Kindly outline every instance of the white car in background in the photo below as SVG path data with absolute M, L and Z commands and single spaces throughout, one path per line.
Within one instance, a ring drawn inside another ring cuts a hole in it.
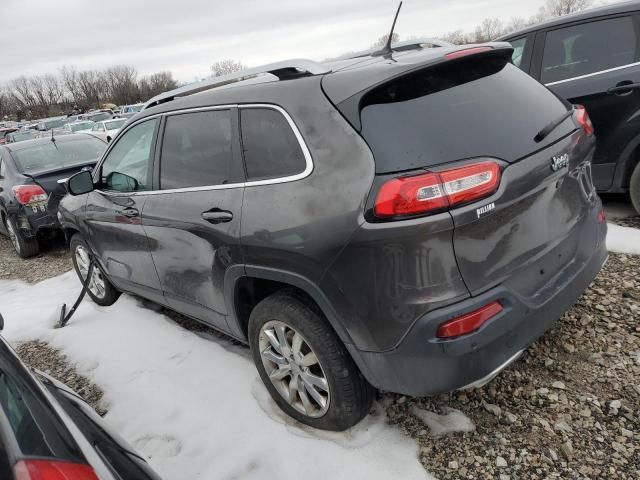
M 117 118 L 115 119 L 111 119 L 98 122 L 95 123 L 90 133 L 100 138 L 109 143 L 116 135 L 122 127 L 127 121 L 127 118 Z
M 69 133 L 82 133 L 91 132 L 95 122 L 91 121 L 85 121 L 77 121 L 68 123 L 64 125 L 63 130 Z

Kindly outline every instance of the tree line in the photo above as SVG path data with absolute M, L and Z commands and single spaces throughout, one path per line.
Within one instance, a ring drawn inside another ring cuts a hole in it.
M 76 107 L 82 110 L 101 107 L 104 103 L 112 103 L 118 105 L 130 104 L 145 101 L 158 94 L 178 87 L 170 72 L 161 72 L 139 77 L 134 67 L 127 65 L 117 65 L 101 70 L 79 70 L 75 67 L 65 66 L 59 69 L 58 74 L 48 74 L 28 77 L 21 76 L 10 81 L 4 88 L 0 88 L 0 119 L 11 118 L 18 120 L 40 118 L 68 113 Z

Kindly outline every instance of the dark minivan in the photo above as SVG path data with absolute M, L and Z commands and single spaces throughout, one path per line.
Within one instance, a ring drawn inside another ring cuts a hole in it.
M 413 48 L 324 64 L 300 60 L 281 63 L 177 89 L 155 98 L 117 135 L 92 174 L 80 173 L 66 182 L 70 194 L 60 203 L 60 220 L 67 233 L 77 273 L 85 279 L 92 259 L 98 265 L 88 287 L 91 297 L 101 305 L 111 305 L 122 291 L 138 294 L 215 327 L 251 346 L 254 362 L 273 399 L 287 414 L 314 427 L 338 430 L 348 428 L 368 413 L 375 388 L 417 396 L 479 385 L 489 380 L 556 322 L 596 276 L 606 258 L 604 216 L 590 176 L 595 140 L 586 111 L 569 105 L 511 64 L 512 48 L 506 42 L 470 47 Z
M 510 41 L 514 48 L 513 62 L 556 93 L 572 103 L 585 105 L 594 126 L 598 141 L 593 163 L 593 174 L 595 186 L 599 192 L 629 193 L 635 209 L 640 212 L 640 1 L 621 3 L 547 21 L 510 34 L 499 40 Z

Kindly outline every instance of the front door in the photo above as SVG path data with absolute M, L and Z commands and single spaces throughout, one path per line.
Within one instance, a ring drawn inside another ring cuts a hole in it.
M 594 125 L 598 142 L 593 165 L 594 182 L 598 190 L 606 190 L 611 187 L 617 162 L 627 144 L 640 133 L 640 118 L 635 114 L 640 108 L 640 52 L 637 46 L 639 22 L 634 16 L 618 16 L 620 17 L 598 19 L 542 33 L 539 44 L 544 45 L 539 68 L 539 79 L 557 94 L 575 104 L 581 104 L 585 106 Z
M 113 284 L 118 288 L 136 293 L 160 303 L 164 303 L 161 288 L 149 249 L 149 243 L 143 228 L 141 215 L 147 198 L 144 194 L 150 190 L 152 163 L 159 119 L 151 119 L 135 125 L 127 130 L 107 153 L 106 157 L 94 175 L 98 187 L 88 195 L 86 207 L 86 218 L 89 231 L 88 242 Z
M 244 177 L 236 126 L 237 110 L 233 108 L 214 108 L 166 115 L 156 170 L 155 193 L 147 196 L 143 211 L 143 224 L 149 239 L 152 254 L 166 299 L 170 306 L 180 312 L 202 320 L 220 329 L 227 331 L 224 285 L 225 273 L 230 266 L 241 262 L 239 238 L 244 186 Z

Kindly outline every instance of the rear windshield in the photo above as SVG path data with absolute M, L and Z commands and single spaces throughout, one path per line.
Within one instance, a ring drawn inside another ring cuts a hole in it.
M 30 147 L 18 150 L 14 150 L 12 154 L 20 171 L 24 173 L 32 175 L 52 170 L 65 168 L 83 164 L 89 163 L 93 160 L 99 159 L 105 150 L 107 145 L 103 142 L 87 134 L 86 138 L 71 140 L 73 141 L 63 141 L 39 143 Z
M 538 145 L 533 139 L 539 131 L 567 110 L 567 105 L 536 81 L 502 58 L 484 56 L 448 63 L 411 74 L 377 88 L 365 96 L 361 103 L 362 134 L 374 153 L 377 173 L 387 173 L 432 166 L 453 161 L 482 156 L 489 156 L 512 162 L 530 154 L 557 140 L 574 129 L 571 121 L 566 122 Z

